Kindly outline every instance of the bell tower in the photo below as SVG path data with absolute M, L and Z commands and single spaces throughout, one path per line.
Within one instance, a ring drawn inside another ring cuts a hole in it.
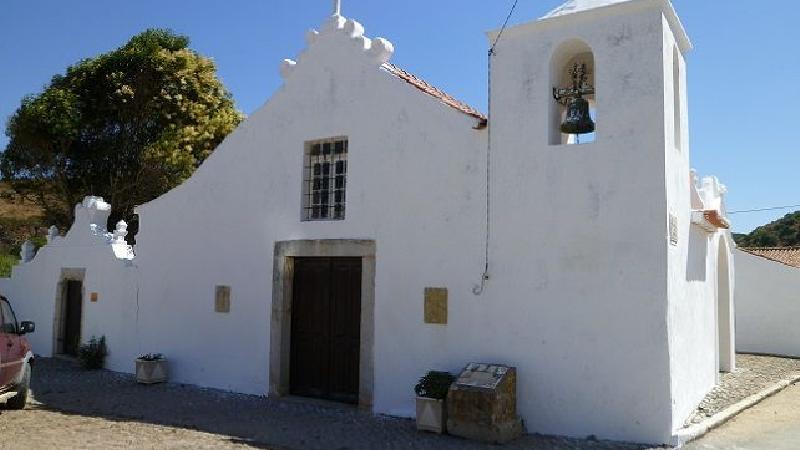
M 683 56 L 692 46 L 669 0 L 571 0 L 537 20 L 505 29 L 494 50 L 491 77 L 491 224 L 492 286 L 526 282 L 528 297 L 523 300 L 538 312 L 529 324 L 542 335 L 532 352 L 538 355 L 535 367 L 558 367 L 558 373 L 574 376 L 542 376 L 536 385 L 520 386 L 544 404 L 563 404 L 563 398 L 582 399 L 568 408 L 534 412 L 527 429 L 547 434 L 590 435 L 647 442 L 668 442 L 684 398 L 673 400 L 669 326 L 671 260 L 687 243 L 689 226 L 688 183 L 689 179 Z M 671 216 L 677 216 L 677 245 L 670 238 Z M 610 366 L 615 367 L 599 377 L 586 368 Z M 550 347 L 550 342 L 559 342 L 572 350 L 566 359 L 562 348 Z M 645 418 L 620 427 L 620 417 Z M 500 32 L 489 32 L 489 43 L 494 42 Z M 623 398 L 647 401 L 617 401 Z M 596 413 L 602 403 L 602 418 Z

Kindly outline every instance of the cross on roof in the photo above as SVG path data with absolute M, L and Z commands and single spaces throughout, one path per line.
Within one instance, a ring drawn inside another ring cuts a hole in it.
M 339 16 L 341 12 L 341 0 L 334 0 L 333 3 L 333 15 L 335 16 Z

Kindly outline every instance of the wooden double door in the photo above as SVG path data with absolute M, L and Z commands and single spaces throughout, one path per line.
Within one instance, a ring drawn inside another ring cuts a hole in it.
M 358 403 L 359 383 L 361 305 L 361 278 L 362 267 L 360 258 L 295 258 L 293 279 L 290 352 L 291 356 L 290 377 L 290 392 L 294 395 L 319 398 L 349 403 Z

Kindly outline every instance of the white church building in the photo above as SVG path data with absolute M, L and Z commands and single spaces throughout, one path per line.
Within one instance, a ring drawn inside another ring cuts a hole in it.
M 685 56 L 693 47 L 669 0 L 572 0 L 538 20 L 487 33 L 492 52 L 490 118 L 390 63 L 394 48 L 387 39 L 366 37 L 362 25 L 335 12 L 318 30 L 307 32 L 305 51 L 280 65 L 284 83 L 271 99 L 235 130 L 184 184 L 137 209 L 140 225 L 134 249 L 126 246 L 124 223 L 106 233 L 110 205 L 92 196 L 76 207 L 76 222 L 64 237 L 53 231 L 48 244 L 14 268 L 11 279 L 0 279 L 0 292 L 11 299 L 20 317 L 38 322 L 30 338 L 36 353 L 46 356 L 74 351 L 76 344 L 104 334 L 110 351 L 107 368 L 131 373 L 139 353 L 162 352 L 170 359 L 171 380 L 257 395 L 318 397 L 353 403 L 379 414 L 414 416 L 414 384 L 429 368 L 457 372 L 471 361 L 516 366 L 518 411 L 528 432 L 668 444 L 723 372 L 734 368 L 732 246 L 723 199 L 726 189 L 713 177 L 698 179 L 690 168 Z M 566 108 L 554 100 L 554 88 L 570 88 L 573 68 L 582 66 L 596 132 L 577 139 L 560 131 Z

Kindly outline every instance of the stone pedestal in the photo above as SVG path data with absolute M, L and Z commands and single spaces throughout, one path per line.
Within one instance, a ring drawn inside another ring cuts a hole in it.
M 516 368 L 499 365 L 471 363 L 462 372 L 458 379 L 450 387 L 447 399 L 447 429 L 450 434 L 481 441 L 493 443 L 506 443 L 520 436 L 523 432 L 523 427 L 516 411 Z
M 416 422 L 418 430 L 434 432 L 441 435 L 445 432 L 446 420 L 446 408 L 443 400 L 428 398 L 416 397 Z
M 167 360 L 163 359 L 148 361 L 137 359 L 136 362 L 136 382 L 143 384 L 149 384 L 162 383 L 167 381 L 168 375 Z

